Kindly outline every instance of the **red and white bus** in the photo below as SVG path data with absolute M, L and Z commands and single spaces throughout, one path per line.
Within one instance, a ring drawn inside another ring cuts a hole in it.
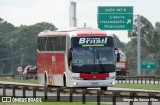
M 100 30 L 96 29 L 91 29 L 73 28 L 71 29 L 59 31 L 46 31 L 39 33 L 38 38 L 37 61 L 37 65 L 38 73 L 37 71 L 38 78 L 41 84 L 48 85 L 56 86 L 73 87 L 101 87 L 101 89 L 107 89 L 108 86 L 113 86 L 115 83 L 115 75 L 116 77 L 115 67 L 116 57 L 114 47 L 114 40 L 112 36 L 108 36 L 105 31 Z

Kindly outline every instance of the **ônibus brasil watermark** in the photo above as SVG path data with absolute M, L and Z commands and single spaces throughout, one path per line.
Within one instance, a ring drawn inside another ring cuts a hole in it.
M 8 97 L 2 97 L 2 102 L 42 102 L 42 99 L 40 98 L 22 98 Z

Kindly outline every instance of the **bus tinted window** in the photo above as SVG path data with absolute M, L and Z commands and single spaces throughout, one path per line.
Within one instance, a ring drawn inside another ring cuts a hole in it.
M 45 37 L 41 37 L 39 38 L 38 39 L 38 50 L 43 51 L 45 51 L 46 38 Z
M 43 51 L 65 51 L 66 49 L 66 36 L 55 36 L 53 37 L 44 37 L 46 38 L 42 37 L 39 37 L 38 40 L 38 50 Z
M 60 41 L 61 45 L 60 43 L 61 47 L 61 50 L 64 51 L 66 50 L 66 37 L 64 36 L 62 37 L 60 37 Z

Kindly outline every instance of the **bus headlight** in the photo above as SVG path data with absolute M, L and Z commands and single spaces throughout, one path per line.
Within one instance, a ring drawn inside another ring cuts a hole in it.
M 115 82 L 110 83 L 113 85 L 115 85 Z
M 115 79 L 115 76 L 110 77 L 106 78 L 106 80 L 113 79 Z
M 73 85 L 76 86 L 79 84 L 75 82 L 74 81 Z
M 76 80 L 82 80 L 84 79 L 79 77 L 73 76 L 72 78 Z

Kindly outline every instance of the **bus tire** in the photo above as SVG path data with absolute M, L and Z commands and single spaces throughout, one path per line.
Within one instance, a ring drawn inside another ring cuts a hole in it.
M 64 74 L 63 79 L 63 87 L 66 87 L 66 78 Z
M 101 87 L 102 88 L 100 89 L 105 91 L 109 88 L 107 87 Z

